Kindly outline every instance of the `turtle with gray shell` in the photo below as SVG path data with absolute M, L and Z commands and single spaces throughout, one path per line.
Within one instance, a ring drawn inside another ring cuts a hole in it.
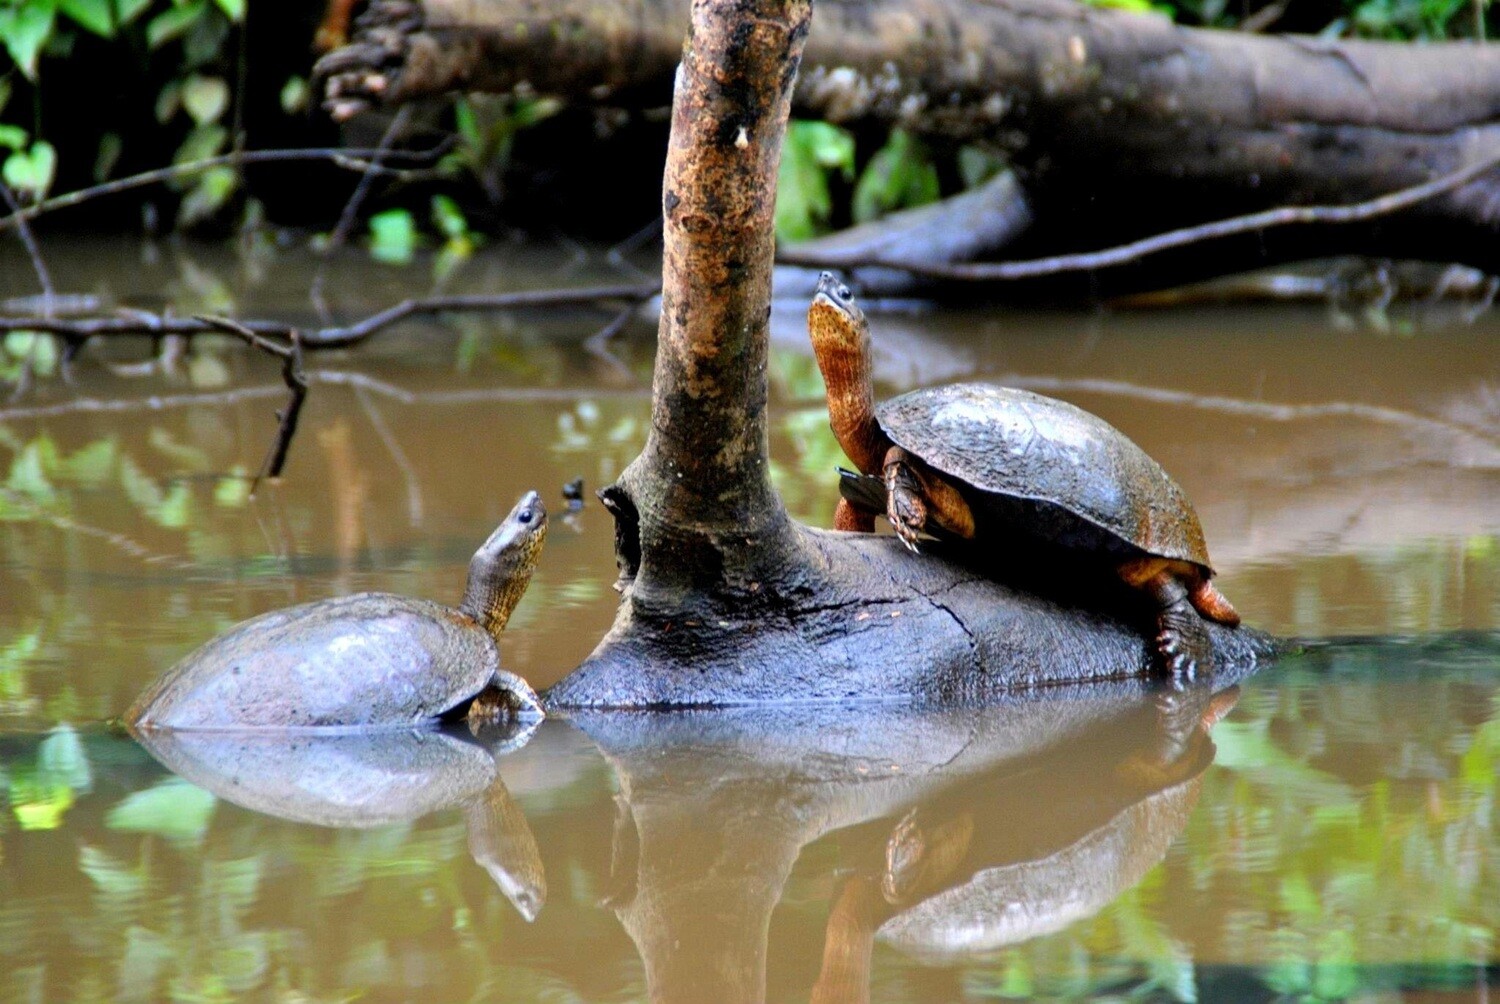
M 915 552 L 920 533 L 973 542 L 995 549 L 1025 542 L 1109 565 L 1125 583 L 1151 598 L 1157 611 L 1155 649 L 1163 669 L 1176 679 L 1194 676 L 1197 656 L 1208 648 L 1201 618 L 1232 626 L 1239 624 L 1239 614 L 1210 581 L 1214 575 L 1198 516 L 1178 484 L 1128 437 L 1101 419 L 1070 404 L 1022 390 L 975 383 L 956 384 L 914 391 L 875 406 L 868 322 L 846 286 L 825 271 L 808 314 L 809 333 L 826 387 L 831 426 L 841 446 L 861 472 L 842 477 L 835 527 L 872 533 L 876 514 L 885 515 L 904 544 Z
M 527 492 L 470 561 L 466 590 L 458 607 L 386 593 L 364 593 L 276 610 L 243 622 L 186 657 L 145 690 L 125 718 L 130 728 L 200 730 L 410 727 L 462 715 L 476 728 L 490 721 L 542 718 L 540 701 L 522 678 L 501 668 L 497 639 L 530 581 L 546 534 L 548 516 L 537 492 Z

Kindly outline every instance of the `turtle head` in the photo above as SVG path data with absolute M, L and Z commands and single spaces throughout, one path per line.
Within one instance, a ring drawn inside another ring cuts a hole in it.
M 531 491 L 524 494 L 506 518 L 475 553 L 469 564 L 468 580 L 462 608 L 479 621 L 493 635 L 498 635 L 504 628 L 514 607 L 526 590 L 537 562 L 547 530 L 547 514 L 538 492 Z
M 826 354 L 859 354 L 867 356 L 869 351 L 869 338 L 868 323 L 862 310 L 855 302 L 851 290 L 831 272 L 824 271 L 820 275 L 808 316 L 809 335 L 821 365 Z
M 888 447 L 877 425 L 874 402 L 871 342 L 867 320 L 848 287 L 831 272 L 822 272 L 808 314 L 809 335 L 825 385 L 831 426 L 841 447 L 863 472 L 872 473 L 879 469 L 880 458 Z

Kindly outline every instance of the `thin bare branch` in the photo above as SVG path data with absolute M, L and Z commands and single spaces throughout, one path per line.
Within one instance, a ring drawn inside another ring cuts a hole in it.
M 308 148 L 300 149 L 239 151 L 151 170 L 49 198 L 0 220 L 0 232 L 16 227 L 20 223 L 59 209 L 69 208 L 97 198 L 117 194 L 137 188 L 191 176 L 216 167 L 260 163 L 311 161 L 326 161 L 347 169 L 400 175 L 406 173 L 398 169 L 371 165 L 369 159 L 381 151 L 367 149 Z M 446 143 L 429 151 L 386 151 L 384 159 L 395 157 L 420 163 L 432 162 L 446 150 Z
M 852 261 L 844 258 L 834 261 L 815 253 L 787 250 L 777 255 L 780 263 L 814 267 L 887 267 L 934 279 L 979 282 L 1005 282 L 1120 266 L 1160 252 L 1209 240 L 1296 224 L 1342 224 L 1362 222 L 1386 216 L 1463 187 L 1500 165 L 1499 153 L 1436 179 L 1361 202 L 1344 205 L 1293 206 L 1273 209 L 1165 232 L 1104 250 L 1058 255 L 1024 261 L 947 264 L 922 264 L 878 256 Z
M 660 291 L 657 283 L 626 284 L 529 290 L 495 294 L 472 294 L 409 298 L 347 326 L 328 326 L 300 334 L 301 347 L 310 350 L 350 347 L 407 318 L 438 313 L 543 308 L 621 301 L 642 302 Z M 201 318 L 170 316 L 137 310 L 105 316 L 77 317 L 0 316 L 0 333 L 19 330 L 47 332 L 68 339 L 86 339 L 103 336 L 156 336 L 175 334 L 190 336 L 226 330 Z M 235 321 L 236 326 L 256 335 L 289 338 L 294 327 L 284 322 L 251 319 Z
M 228 318 L 207 316 L 197 318 L 217 330 L 239 336 L 256 348 L 281 358 L 283 380 L 289 392 L 287 403 L 277 414 L 279 424 L 277 436 L 261 468 L 252 482 L 250 496 L 255 496 L 261 481 L 265 478 L 277 478 L 281 475 L 308 391 L 308 381 L 304 370 L 301 338 L 295 329 L 288 332 L 288 345 L 280 345 L 265 338 L 241 324 Z

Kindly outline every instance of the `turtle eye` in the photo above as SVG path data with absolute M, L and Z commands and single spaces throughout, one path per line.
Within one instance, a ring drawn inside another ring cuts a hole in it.
M 517 516 L 518 521 L 523 524 L 529 524 L 533 518 L 533 511 L 529 509 L 523 509 Z
M 849 300 L 852 294 L 848 286 L 841 284 L 837 288 L 837 294 L 841 300 Z

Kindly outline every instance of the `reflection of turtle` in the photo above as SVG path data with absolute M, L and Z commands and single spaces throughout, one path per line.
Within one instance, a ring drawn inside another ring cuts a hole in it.
M 537 723 L 513 723 L 502 729 L 487 730 L 483 746 L 443 730 L 422 729 L 302 734 L 157 730 L 138 734 L 141 744 L 166 767 L 217 797 L 259 813 L 317 826 L 364 829 L 406 824 L 432 813 L 456 807 L 464 813 L 470 854 L 527 922 L 536 919 L 548 895 L 545 871 L 533 832 L 502 778 L 497 760 L 528 742 Z
M 954 870 L 968 851 L 974 830 L 973 815 L 966 811 L 929 826 L 921 817 L 920 808 L 914 808 L 907 813 L 893 830 L 886 843 L 885 868 L 880 889 L 887 902 L 894 906 L 906 905 L 936 889 Z
M 1175 675 L 1191 676 L 1194 652 L 1204 650 L 1201 616 L 1228 625 L 1239 624 L 1238 614 L 1210 582 L 1213 574 L 1198 517 L 1178 485 L 1138 446 L 1101 419 L 1064 402 L 1023 391 L 980 384 L 957 384 L 912 392 L 874 406 L 868 323 L 846 287 L 824 272 L 808 316 L 809 333 L 825 380 L 831 425 L 842 448 L 865 475 L 844 477 L 835 522 L 838 529 L 872 531 L 876 513 L 885 514 L 902 540 L 915 551 L 918 534 L 981 541 L 993 547 L 1025 544 L 1110 563 L 1124 582 L 1151 596 L 1158 607 L 1156 647 L 1165 668 Z
M 126 717 L 132 728 L 210 729 L 395 726 L 422 723 L 466 708 L 471 724 L 512 716 L 539 717 L 540 705 L 532 689 L 518 676 L 500 669 L 496 639 L 528 585 L 546 533 L 547 514 L 536 492 L 527 493 L 470 561 L 466 592 L 457 609 L 430 601 L 380 593 L 365 593 L 273 611 L 242 623 L 185 658 L 144 693 Z

